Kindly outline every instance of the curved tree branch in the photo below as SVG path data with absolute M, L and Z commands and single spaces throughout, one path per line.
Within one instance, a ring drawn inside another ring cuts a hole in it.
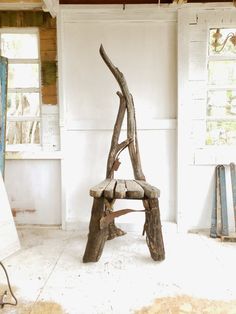
M 113 65 L 113 64 L 107 55 L 102 45 L 100 47 L 100 54 L 105 63 L 108 67 L 112 73 L 119 85 L 123 96 L 125 100 L 127 109 L 127 138 L 135 139 L 128 146 L 134 174 L 135 179 L 140 180 L 146 180 L 142 170 L 140 158 L 139 154 L 138 145 L 136 125 L 134 106 L 132 96 L 129 91 L 125 78 L 122 72 L 120 72 L 118 68 Z

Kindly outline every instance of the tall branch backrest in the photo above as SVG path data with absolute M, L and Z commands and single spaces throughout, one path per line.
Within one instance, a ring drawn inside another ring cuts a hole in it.
M 136 210 L 129 209 L 125 209 L 114 212 L 113 205 L 116 199 L 140 199 L 143 203 L 145 214 L 145 220 L 143 234 L 146 234 L 147 243 L 152 259 L 159 262 L 165 258 L 165 253 L 161 227 L 159 204 L 158 198 L 161 192 L 155 187 L 147 183 L 142 170 L 138 143 L 136 121 L 133 97 L 129 91 L 124 75 L 113 64 L 107 55 L 102 45 L 100 46 L 100 54 L 102 58 L 119 84 L 120 89 L 117 93 L 120 101 L 119 108 L 113 132 L 110 149 L 107 162 L 106 179 L 94 187 L 90 189 L 90 195 L 94 198 L 93 203 L 89 227 L 88 240 L 83 258 L 83 262 L 96 262 L 101 257 L 106 240 L 125 234 L 122 230 L 116 227 L 114 220 L 115 218 Z M 128 147 L 135 180 L 118 180 L 114 179 L 114 171 L 119 167 L 119 161 L 118 157 L 122 150 Z M 119 138 L 122 125 L 125 115 L 127 111 L 127 139 L 119 144 Z

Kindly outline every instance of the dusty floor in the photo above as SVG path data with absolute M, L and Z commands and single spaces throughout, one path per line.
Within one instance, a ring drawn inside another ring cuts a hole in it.
M 26 229 L 22 228 L 18 230 L 22 246 L 21 250 L 3 261 L 9 274 L 13 289 L 18 299 L 17 307 L 6 306 L 0 313 L 35 314 L 108 314 L 149 313 L 164 314 L 187 313 L 236 314 L 236 283 L 235 279 L 236 243 L 222 243 L 203 234 L 177 234 L 173 226 L 166 224 L 164 228 L 164 236 L 166 251 L 166 260 L 160 263 L 154 262 L 150 257 L 144 238 L 137 233 L 129 233 L 123 237 L 107 242 L 102 257 L 98 263 L 86 264 L 81 263 L 86 241 L 86 232 L 68 232 L 55 229 L 36 228 Z M 0 295 L 3 291 L 6 283 L 3 273 L 0 268 Z

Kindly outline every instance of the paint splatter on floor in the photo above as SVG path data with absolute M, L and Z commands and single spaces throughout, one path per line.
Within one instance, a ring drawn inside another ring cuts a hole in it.
M 134 313 L 137 314 L 195 314 L 236 314 L 236 300 L 230 301 L 229 302 L 223 301 L 217 301 L 205 299 L 201 299 L 195 298 L 188 296 L 178 296 L 176 297 L 167 297 L 156 299 L 154 303 L 150 306 L 139 310 Z

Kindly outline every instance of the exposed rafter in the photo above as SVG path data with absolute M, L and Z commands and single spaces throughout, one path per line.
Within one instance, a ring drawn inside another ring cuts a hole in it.
M 159 0 L 161 1 L 155 0 L 59 0 L 60 5 L 61 4 L 82 4 L 86 5 L 99 4 L 155 4 L 153 3 L 159 4 L 157 3 L 165 4 L 178 3 L 176 4 L 189 3 L 210 3 L 231 2 L 233 1 L 225 0 Z
M 56 17 L 58 11 L 59 1 L 60 0 L 43 0 L 43 10 L 48 12 L 50 13 L 52 17 Z

